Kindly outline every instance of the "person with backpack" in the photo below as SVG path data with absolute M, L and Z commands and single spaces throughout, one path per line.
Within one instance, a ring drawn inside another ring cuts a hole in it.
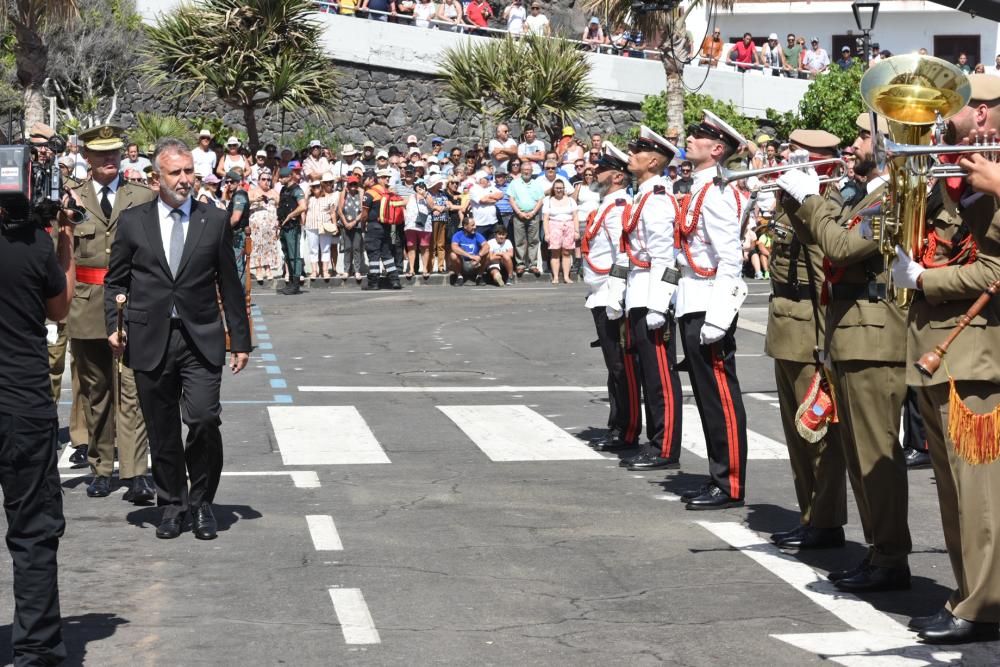
M 368 263 L 367 282 L 363 289 L 370 290 L 380 289 L 379 281 L 380 275 L 379 268 L 380 262 L 387 275 L 392 289 L 402 289 L 398 270 L 394 258 L 391 237 L 392 226 L 402 224 L 405 213 L 405 200 L 400 196 L 390 192 L 388 185 L 391 173 L 387 168 L 376 171 L 377 183 L 367 190 L 362 199 L 362 219 L 366 220 L 365 247 Z M 399 206 L 400 199 L 404 205 Z
M 306 197 L 298 183 L 298 174 L 288 167 L 283 167 L 279 172 L 279 178 L 282 184 L 277 207 L 278 218 L 280 225 L 280 240 L 285 259 L 287 274 L 287 280 L 284 288 L 277 290 L 280 295 L 296 295 L 301 293 L 300 283 L 303 272 L 303 261 L 300 244 L 302 219 L 307 207 Z

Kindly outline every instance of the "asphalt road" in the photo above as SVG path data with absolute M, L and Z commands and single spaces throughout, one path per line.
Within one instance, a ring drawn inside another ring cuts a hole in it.
M 86 474 L 63 468 L 67 530 L 60 549 L 62 607 L 72 664 L 117 665 L 809 665 L 828 659 L 847 665 L 997 664 L 1000 645 L 940 649 L 920 646 L 903 629 L 910 615 L 936 612 L 952 586 L 930 470 L 910 475 L 913 590 L 858 598 L 833 592 L 821 574 L 861 559 L 860 531 L 853 505 L 846 549 L 786 555 L 765 544 L 767 533 L 792 526 L 798 516 L 776 406 L 771 361 L 762 355 L 767 286 L 757 281 L 740 319 L 738 367 L 753 439 L 746 508 L 696 513 L 685 511 L 675 493 L 700 483 L 706 468 L 695 420 L 689 418 L 681 471 L 632 473 L 618 467 L 618 456 L 595 454 L 579 442 L 602 434 L 606 418 L 605 377 L 581 286 L 489 288 L 429 286 L 371 293 L 319 283 L 298 298 L 262 292 L 255 297 L 258 347 L 245 374 L 223 380 L 226 465 L 216 512 L 223 530 L 214 542 L 199 542 L 188 532 L 172 542 L 154 539 L 158 511 L 123 503 L 120 490 L 103 500 L 85 497 Z M 0 626 L 0 655 L 9 655 L 9 626 Z M 9 568 L 0 576 L 9 591 Z

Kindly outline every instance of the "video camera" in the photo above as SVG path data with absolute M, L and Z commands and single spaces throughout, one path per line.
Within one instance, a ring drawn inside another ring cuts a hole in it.
M 23 145 L 0 145 L 0 227 L 5 231 L 32 225 L 45 228 L 51 225 L 63 207 L 62 200 L 65 193 L 56 157 L 66 149 L 66 141 L 60 135 L 54 135 L 43 143 L 35 143 Z M 67 209 L 72 224 L 79 224 L 85 217 L 85 211 L 71 199 Z M 43 159 L 40 149 L 48 149 L 49 159 Z

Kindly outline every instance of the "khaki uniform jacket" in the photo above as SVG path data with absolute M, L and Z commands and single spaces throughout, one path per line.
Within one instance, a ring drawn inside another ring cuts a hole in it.
M 903 363 L 906 359 L 905 336 L 906 328 L 904 312 L 890 300 L 872 302 L 864 299 L 830 299 L 826 311 L 826 349 L 833 362 L 854 360 Z M 849 222 L 870 203 L 866 200 L 847 212 L 835 203 L 819 196 L 810 196 L 801 206 L 789 205 L 790 219 L 796 232 L 804 242 L 815 242 L 834 266 L 845 270 L 839 285 L 864 285 L 869 283 L 869 267 L 880 267 L 882 263 L 877 243 L 862 236 L 862 224 L 848 229 Z M 884 284 L 888 277 L 883 270 L 876 277 L 876 281 Z
M 765 340 L 765 353 L 775 359 L 807 363 L 815 361 L 814 350 L 817 340 L 813 303 L 809 296 L 803 296 L 797 300 L 774 294 L 770 299 L 767 329 Z M 779 208 L 775 218 L 769 269 L 772 284 L 776 287 L 789 285 L 794 274 L 802 288 L 808 288 L 810 273 L 806 266 L 807 262 L 811 263 L 811 272 L 816 282 L 813 286 L 813 292 L 818 301 L 822 290 L 823 275 L 822 251 L 815 245 L 807 245 L 800 242 L 795 264 L 791 265 L 793 241 L 799 237 L 793 235 L 788 211 Z M 822 345 L 824 340 L 825 318 L 825 306 L 818 304 L 820 315 L 818 343 Z M 843 207 L 843 199 L 838 189 L 830 187 L 823 196 Z
M 115 237 L 119 215 L 124 210 L 155 199 L 156 195 L 152 190 L 141 185 L 122 182 L 117 191 L 110 220 L 105 218 L 91 181 L 87 180 L 72 188 L 77 194 L 87 215 L 86 219 L 74 228 L 76 263 L 78 267 L 107 268 L 111 254 L 111 247 Z M 106 339 L 103 285 L 93 285 L 77 281 L 67 324 L 67 336 L 72 339 Z
M 971 322 L 950 347 L 941 366 L 932 378 L 927 378 L 913 367 L 921 356 L 943 341 L 979 295 L 993 282 L 1000 279 L 1000 218 L 995 198 L 983 195 L 962 211 L 947 195 L 942 193 L 943 208 L 928 220 L 928 228 L 932 227 L 942 239 L 950 240 L 964 219 L 978 246 L 976 260 L 970 264 L 928 269 L 922 275 L 923 294 L 914 300 L 909 312 L 907 344 L 907 385 L 930 386 L 947 382 L 949 373 L 955 380 L 982 381 L 1000 384 L 1000 303 L 996 298 Z M 935 257 L 935 263 L 942 262 L 943 256 Z

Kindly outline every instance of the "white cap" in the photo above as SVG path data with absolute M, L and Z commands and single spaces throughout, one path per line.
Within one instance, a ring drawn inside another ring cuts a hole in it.
M 703 110 L 704 119 L 702 125 L 706 125 L 714 129 L 724 135 L 723 140 L 739 151 L 746 147 L 747 143 L 745 138 L 731 126 L 709 110 Z
M 602 144 L 602 159 L 607 166 L 623 170 L 627 170 L 629 161 L 628 155 L 619 149 L 610 141 L 604 141 Z
M 213 136 L 211 132 L 207 129 L 201 129 L 199 133 L 199 138 L 203 137 L 207 137 L 211 138 Z
M 479 171 L 475 172 L 474 177 L 476 181 L 483 179 L 488 179 L 489 175 L 484 171 Z
M 772 33 L 769 34 L 768 39 L 769 40 L 778 40 L 778 36 L 777 34 L 772 32 Z
M 422 154 L 421 153 L 420 149 L 416 147 L 413 147 L 409 150 L 408 155 L 413 155 L 414 153 L 418 154 Z
M 227 146 L 230 145 L 240 145 L 240 140 L 235 136 L 230 136 L 227 141 Z
M 376 159 L 383 158 L 388 159 L 388 152 L 385 150 L 378 150 L 376 154 Z
M 313 140 L 308 144 L 309 148 L 320 147 L 322 147 L 322 142 L 318 140 Z
M 436 173 L 432 173 L 429 177 L 427 181 L 427 186 L 429 190 L 436 186 L 443 184 L 445 180 L 441 176 Z
M 439 174 L 441 170 L 439 166 L 436 164 L 431 164 L 427 171 L 428 174 Z
M 267 152 L 264 150 L 259 150 L 254 154 L 258 157 L 267 157 Z
M 679 156 L 679 150 L 673 143 L 668 141 L 663 137 L 644 125 L 640 125 L 639 139 L 651 145 L 651 149 L 664 155 L 670 160 Z
M 406 140 L 407 145 L 408 144 L 413 143 L 419 143 L 417 137 L 414 135 L 409 135 Z

